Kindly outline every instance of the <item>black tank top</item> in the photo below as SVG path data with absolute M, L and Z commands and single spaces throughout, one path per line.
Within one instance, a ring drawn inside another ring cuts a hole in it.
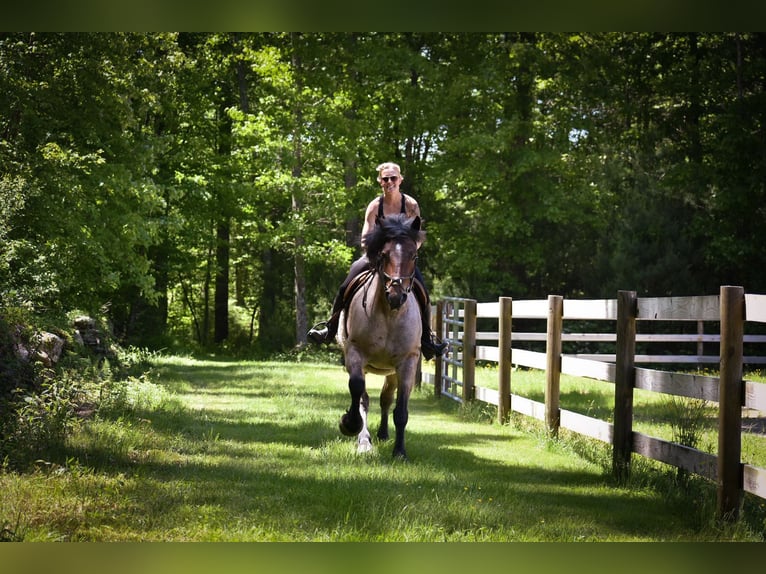
M 382 194 L 379 201 L 378 218 L 384 218 L 384 195 Z M 405 214 L 406 212 L 406 198 L 405 194 L 400 192 L 402 197 L 401 204 L 401 208 L 400 213 Z

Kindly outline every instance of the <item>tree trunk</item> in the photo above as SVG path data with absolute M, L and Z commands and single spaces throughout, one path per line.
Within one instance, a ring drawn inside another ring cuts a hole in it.
M 229 271 L 230 221 L 225 218 L 218 222 L 216 236 L 216 263 L 215 286 L 215 300 L 214 343 L 219 344 L 228 339 L 229 329 L 228 321 Z
M 293 49 L 292 62 L 296 79 L 296 100 L 294 109 L 293 148 L 293 169 L 292 209 L 298 216 L 303 209 L 302 194 L 300 180 L 302 173 L 302 133 L 303 113 L 300 97 L 302 85 L 301 76 L 301 58 L 295 53 L 295 43 Z M 294 271 L 296 343 L 301 346 L 307 344 L 308 316 L 306 301 L 305 265 L 302 250 L 304 242 L 303 236 L 298 232 L 295 238 Z M 298 34 L 292 34 L 294 44 L 297 38 Z
M 228 177 L 224 176 L 218 182 L 218 196 L 216 232 L 216 255 L 214 309 L 215 314 L 214 323 L 214 344 L 220 344 L 228 338 L 229 330 L 229 307 L 228 300 L 229 296 L 230 252 L 231 205 L 232 200 Z M 233 98 L 231 87 L 224 81 L 221 98 L 219 102 L 218 117 L 218 153 L 222 165 L 229 166 L 231 150 L 232 121 L 228 114 L 227 110 Z

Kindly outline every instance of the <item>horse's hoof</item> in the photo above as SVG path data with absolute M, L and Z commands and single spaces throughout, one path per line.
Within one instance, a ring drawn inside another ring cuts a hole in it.
M 371 443 L 369 439 L 365 439 L 359 441 L 357 448 L 357 453 L 362 454 L 366 453 L 371 452 L 373 448 Z
M 389 433 L 381 430 L 378 430 L 377 434 L 377 438 L 382 441 L 385 441 L 389 439 Z
M 339 429 L 342 434 L 346 436 L 355 436 L 359 434 L 363 427 L 361 416 L 357 415 L 357 417 L 350 416 L 348 412 L 342 416 L 339 425 Z
M 395 461 L 408 462 L 409 460 L 405 452 L 406 451 L 401 450 L 401 451 L 394 450 L 392 456 Z

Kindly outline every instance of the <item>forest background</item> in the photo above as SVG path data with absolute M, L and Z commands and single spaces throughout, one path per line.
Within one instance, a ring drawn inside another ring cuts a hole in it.
M 524 33 L 0 33 L 0 307 L 34 316 L 39 325 L 81 312 L 106 318 L 119 342 L 150 348 L 199 349 L 266 355 L 303 344 L 310 324 L 327 316 L 336 289 L 357 253 L 364 206 L 379 192 L 374 166 L 388 160 L 402 165 L 403 191 L 418 199 L 429 235 L 419 260 L 434 299 L 447 294 L 491 301 L 500 296 L 613 298 L 619 288 L 650 296 L 716 294 L 721 284 L 743 285 L 748 292 L 766 293 L 766 256 L 761 239 L 766 211 L 766 33 Z

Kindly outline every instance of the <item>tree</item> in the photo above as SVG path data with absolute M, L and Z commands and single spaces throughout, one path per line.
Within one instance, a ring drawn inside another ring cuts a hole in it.
M 766 289 L 759 235 L 764 214 L 766 35 L 758 33 L 371 33 L 146 33 L 60 34 L 2 33 L 0 39 L 0 195 L 0 294 L 4 305 L 25 307 L 37 312 L 106 311 L 120 339 L 141 345 L 164 346 L 176 339 L 218 349 L 247 345 L 268 352 L 301 344 L 310 320 L 323 318 L 352 258 L 358 254 L 363 207 L 379 192 L 373 168 L 384 160 L 398 161 L 405 175 L 403 190 L 419 199 L 429 237 L 418 261 L 435 295 L 542 297 L 549 293 L 600 298 L 626 288 L 653 295 L 713 292 L 723 283 L 743 284 L 750 292 Z
M 145 46 L 144 36 L 117 34 L 6 34 L 0 39 L 2 104 L 9 112 L 2 121 L 3 144 L 0 153 L 5 170 L 4 183 L 9 192 L 24 199 L 6 221 L 7 227 L 2 259 L 8 271 L 1 284 L 5 303 L 28 306 L 38 310 L 97 309 L 105 304 L 121 304 L 121 290 L 131 288 L 153 298 L 155 291 L 145 250 L 154 243 L 157 232 L 157 218 L 162 212 L 162 196 L 151 175 L 152 147 L 147 145 L 140 112 L 151 105 L 150 96 L 138 88 L 139 79 L 145 71 L 144 61 L 136 56 Z

